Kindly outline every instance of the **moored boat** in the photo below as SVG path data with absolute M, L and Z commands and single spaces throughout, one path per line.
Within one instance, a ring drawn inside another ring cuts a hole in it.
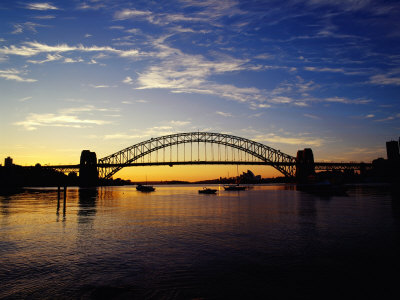
M 207 188 L 203 188 L 203 189 L 198 191 L 199 193 L 206 194 L 214 194 L 218 191 L 215 189 Z
M 238 191 L 245 190 L 246 188 L 245 186 L 241 186 L 238 184 L 234 185 L 230 185 L 224 186 L 225 191 Z
M 153 186 L 147 185 L 138 184 L 136 188 L 137 191 L 146 192 L 156 191 L 155 190 L 155 188 Z

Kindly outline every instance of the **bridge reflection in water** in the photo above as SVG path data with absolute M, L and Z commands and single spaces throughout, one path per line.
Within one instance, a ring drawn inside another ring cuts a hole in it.
M 191 132 L 166 135 L 141 142 L 99 159 L 96 164 L 96 154 L 87 150 L 82 150 L 81 161 L 80 165 L 70 165 L 48 166 L 47 167 L 64 171 L 79 170 L 80 175 L 89 183 L 98 177 L 103 178 L 110 178 L 122 168 L 134 166 L 177 165 L 213 164 L 248 165 L 268 165 L 274 167 L 286 177 L 299 177 L 304 178 L 312 174 L 317 170 L 342 170 L 346 169 L 360 171 L 372 165 L 368 163 L 360 163 L 344 162 L 338 163 L 328 162 L 315 162 L 311 148 L 299 150 L 296 157 L 287 154 L 258 142 L 244 138 L 226 134 L 205 132 Z

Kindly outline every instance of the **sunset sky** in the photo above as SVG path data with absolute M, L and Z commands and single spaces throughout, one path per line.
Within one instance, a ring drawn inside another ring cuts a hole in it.
M 43 164 L 77 164 L 82 149 L 95 151 L 99 159 L 138 142 L 170 133 L 201 131 L 227 133 L 257 141 L 294 156 L 299 148 L 311 147 L 317 161 L 370 161 L 378 157 L 386 157 L 385 142 L 400 137 L 400 3 L 396 1 L 344 0 L 233 1 L 213 0 L 131 1 L 119 0 L 78 0 L 43 2 L 1 0 L 0 5 L 0 159 L 11 156 L 16 164 L 24 165 Z M 157 167 L 123 170 L 114 176 L 133 179 L 196 179 L 232 175 L 236 168 L 222 167 Z M 270 168 L 248 167 L 257 174 L 277 176 Z

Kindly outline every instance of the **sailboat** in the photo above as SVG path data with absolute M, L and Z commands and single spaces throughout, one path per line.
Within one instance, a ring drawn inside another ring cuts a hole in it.
M 147 185 L 138 184 L 136 188 L 136 190 L 143 192 L 148 192 L 155 191 L 155 188 L 153 186 Z
M 146 185 L 138 184 L 136 188 L 137 191 L 146 192 L 156 191 L 155 190 L 155 188 L 153 186 L 149 185 L 147 185 L 147 175 L 146 178 Z
M 238 165 L 237 167 L 237 177 L 236 184 L 232 185 L 227 185 L 223 186 L 226 192 L 227 191 L 239 191 L 244 190 L 247 188 L 244 186 L 240 186 L 239 184 L 238 177 L 239 179 L 238 170 Z

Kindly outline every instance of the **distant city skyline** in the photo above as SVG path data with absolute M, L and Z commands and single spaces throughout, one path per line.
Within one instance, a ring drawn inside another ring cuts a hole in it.
M 2 161 L 9 156 L 20 165 L 78 163 L 81 150 L 96 151 L 98 159 L 141 141 L 171 133 L 201 131 L 225 133 L 257 141 L 294 156 L 299 149 L 312 148 L 317 161 L 367 161 L 386 156 L 385 142 L 400 138 L 400 22 L 400 4 L 396 1 L 348 0 L 230 1 L 208 0 L 153 1 L 97 0 L 73 1 L 1 1 L 0 6 L 0 43 L 1 133 L 0 156 Z M 114 176 L 135 180 L 166 180 L 179 179 L 198 180 L 236 175 L 236 166 L 152 167 L 123 169 Z M 249 166 L 240 168 L 239 173 L 248 169 L 264 177 L 280 175 L 271 168 Z

